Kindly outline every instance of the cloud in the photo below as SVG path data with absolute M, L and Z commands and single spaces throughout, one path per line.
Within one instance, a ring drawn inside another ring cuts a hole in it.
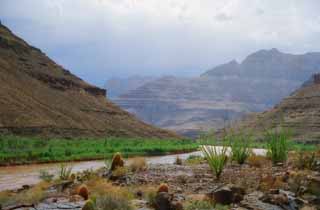
M 196 75 L 213 66 L 232 59 L 242 59 L 248 54 L 256 50 L 275 47 L 287 52 L 298 53 L 309 51 L 319 51 L 320 44 L 317 40 L 320 34 L 320 19 L 319 14 L 320 4 L 318 0 L 267 0 L 227 0 L 223 1 L 213 0 L 194 1 L 190 0 L 45 0 L 1 0 L 0 13 L 0 19 L 14 31 L 32 44 L 42 49 L 57 61 L 80 76 L 96 84 L 102 84 L 108 77 L 139 74 L 150 75 L 172 74 L 179 75 Z

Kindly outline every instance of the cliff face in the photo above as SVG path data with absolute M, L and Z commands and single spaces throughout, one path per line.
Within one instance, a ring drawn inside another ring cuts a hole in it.
M 260 138 L 266 130 L 278 129 L 281 126 L 285 128 L 289 128 L 295 140 L 316 143 L 320 143 L 320 93 L 320 74 L 315 74 L 305 83 L 298 89 L 289 96 L 281 101 L 280 103 L 271 109 L 262 113 L 252 115 L 234 124 L 233 127 L 237 129 L 246 130 L 250 131 L 256 135 L 256 137 Z
M 287 96 L 297 88 L 311 75 L 319 70 L 320 62 L 320 53 L 309 53 L 301 55 L 294 55 L 283 53 L 275 49 L 269 50 L 262 50 L 250 55 L 242 62 L 233 61 L 216 67 L 210 70 L 198 77 L 188 79 L 184 78 L 170 77 L 161 78 L 147 83 L 116 98 L 114 102 L 145 121 L 164 128 L 173 130 L 189 136 L 194 136 L 201 131 L 206 131 L 213 128 L 218 129 L 223 127 L 231 121 L 237 119 L 251 112 L 259 112 L 267 109 L 280 102 L 281 99 Z
M 13 34 L 9 29 L 0 24 L 0 81 L 1 85 L 0 94 L 0 133 L 4 133 L 24 135 L 32 135 L 74 137 L 115 136 L 128 136 L 159 137 L 163 138 L 172 137 L 178 137 L 173 133 L 153 127 L 138 120 L 132 115 L 127 112 L 122 110 L 105 98 L 106 90 L 96 87 L 85 82 L 54 62 L 38 49 L 29 45 L 24 41 Z

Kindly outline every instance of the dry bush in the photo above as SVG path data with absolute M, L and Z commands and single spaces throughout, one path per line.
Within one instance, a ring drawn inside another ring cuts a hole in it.
M 134 198 L 134 197 L 133 193 L 126 188 L 121 187 L 112 185 L 113 184 L 109 182 L 105 179 L 101 178 L 95 178 L 97 179 L 90 180 L 87 182 L 86 183 L 87 186 L 90 190 L 90 195 L 94 197 L 98 197 L 103 195 L 107 193 L 110 193 L 119 195 L 119 196 L 127 198 L 129 200 Z
M 260 181 L 259 188 L 260 190 L 265 192 L 270 190 L 271 189 L 280 189 L 284 188 L 286 184 L 280 176 L 274 177 L 272 175 L 268 175 L 263 177 L 262 178 Z
M 108 193 L 101 196 L 97 197 L 96 201 L 96 205 L 98 210 L 133 210 L 133 208 L 130 204 L 130 202 L 128 199 L 117 194 Z
M 182 165 L 183 163 L 182 159 L 178 156 L 176 156 L 175 163 L 177 165 Z
M 135 157 L 134 159 L 133 157 L 129 166 L 130 170 L 134 172 L 143 171 L 147 169 L 147 163 L 145 158 L 141 157 Z
M 310 170 L 315 170 L 317 165 L 317 156 L 316 152 L 309 152 L 299 151 L 298 154 L 295 155 L 294 162 L 293 161 L 294 166 L 301 170 L 307 169 Z
M 125 167 L 117 167 L 116 169 L 112 171 L 112 177 L 117 178 L 126 176 L 128 172 L 128 169 Z
M 251 167 L 255 167 L 259 168 L 263 166 L 264 165 L 270 161 L 264 156 L 260 155 L 253 154 L 248 157 L 247 162 Z
M 124 161 L 121 155 L 121 153 L 116 153 L 113 157 L 111 164 L 111 170 L 113 171 L 117 169 L 118 168 L 122 168 L 124 165 Z

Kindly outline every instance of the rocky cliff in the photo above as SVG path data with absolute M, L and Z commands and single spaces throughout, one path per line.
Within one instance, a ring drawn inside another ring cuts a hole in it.
M 280 102 L 281 99 L 287 96 L 302 84 L 311 75 L 319 70 L 320 62 L 320 53 L 308 53 L 301 55 L 294 55 L 281 52 L 275 49 L 269 50 L 261 50 L 250 55 L 240 63 L 234 60 L 225 64 L 216 67 L 210 70 L 198 77 L 192 78 L 165 77 L 150 82 L 119 96 L 113 101 L 122 107 L 145 121 L 164 128 L 170 129 L 189 136 L 194 136 L 201 131 L 206 131 L 212 128 L 218 129 L 223 127 L 231 121 L 239 118 L 251 112 L 257 112 L 265 110 Z
M 284 99 L 278 104 L 271 109 L 262 113 L 257 114 L 253 114 L 235 123 L 232 127 L 238 130 L 243 130 L 252 132 L 257 138 L 261 138 L 266 130 L 273 130 L 282 127 L 289 129 L 293 136 L 294 140 L 313 143 L 320 143 L 320 93 L 320 74 L 314 74 L 311 78 L 298 89 L 289 96 Z
M 21 39 L 13 34 L 8 28 L 0 24 L 0 81 L 1 85 L 0 94 L 0 134 L 7 134 L 30 135 L 73 137 L 116 136 L 131 136 L 154 137 L 166 138 L 171 137 L 178 137 L 173 133 L 153 127 L 138 120 L 132 115 L 127 112 L 122 110 L 105 98 L 106 91 L 85 82 L 54 62 L 38 49 L 31 46 Z

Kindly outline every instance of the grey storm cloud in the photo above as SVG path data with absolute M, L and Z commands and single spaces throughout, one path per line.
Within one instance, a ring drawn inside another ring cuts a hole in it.
M 56 61 L 83 78 L 99 85 L 103 84 L 106 79 L 115 76 L 121 77 L 138 74 L 145 75 L 197 75 L 209 68 L 235 58 L 241 60 L 249 53 L 264 48 L 277 48 L 283 51 L 293 53 L 303 53 L 309 51 L 320 51 L 320 43 L 317 39 L 320 35 L 320 2 L 316 0 L 223 0 L 87 0 L 0 0 L 0 19 L 16 33 L 32 44 L 40 48 Z

